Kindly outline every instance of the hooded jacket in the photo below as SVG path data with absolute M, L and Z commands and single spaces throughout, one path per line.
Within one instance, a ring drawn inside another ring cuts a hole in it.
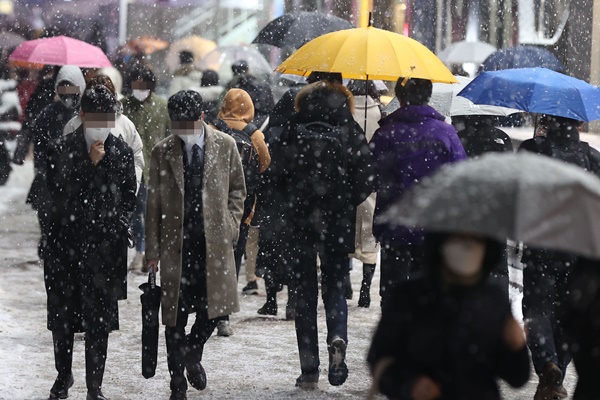
M 252 100 L 247 92 L 241 89 L 234 88 L 229 90 L 225 96 L 219 113 L 218 118 L 223 120 L 230 128 L 240 131 L 244 129 L 254 118 L 254 106 Z M 260 130 L 256 130 L 251 135 L 251 140 L 254 147 L 258 154 L 260 166 L 260 173 L 264 172 L 269 166 L 271 161 L 271 157 L 265 141 L 265 136 Z
M 422 243 L 422 231 L 400 226 L 394 227 L 377 219 L 413 185 L 445 164 L 466 159 L 467 156 L 454 127 L 444 122 L 444 117 L 431 107 L 426 105 L 402 107 L 379 121 L 380 128 L 374 133 L 371 143 L 378 189 L 374 225 L 374 234 L 382 242 L 397 246 L 418 245 Z
M 27 199 L 27 203 L 31 203 L 34 209 L 39 209 L 45 205 L 49 204 L 49 194 L 45 184 L 46 177 L 47 153 L 48 145 L 53 141 L 61 137 L 65 126 L 67 122 L 77 115 L 79 110 L 79 104 L 72 108 L 68 108 L 59 100 L 55 100 L 54 102 L 43 109 L 39 116 L 35 121 L 33 127 L 34 159 L 34 166 L 36 174 Z M 58 84 L 65 81 L 79 88 L 80 96 L 82 95 L 85 89 L 85 79 L 79 67 L 67 65 L 61 68 L 58 73 L 55 84 L 55 91 L 57 91 Z

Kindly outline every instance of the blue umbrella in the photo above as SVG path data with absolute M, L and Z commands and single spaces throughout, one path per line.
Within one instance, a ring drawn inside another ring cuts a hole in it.
M 467 98 L 476 104 L 483 104 L 513 108 L 529 112 L 558 116 L 589 122 L 600 118 L 600 88 L 575 78 L 543 68 L 523 68 L 481 73 L 457 95 Z
M 481 66 L 481 71 L 495 71 L 507 69 L 543 67 L 556 71 L 564 71 L 564 66 L 561 62 L 553 53 L 543 48 L 532 46 L 527 46 L 521 45 L 519 46 L 501 49 L 488 56 Z

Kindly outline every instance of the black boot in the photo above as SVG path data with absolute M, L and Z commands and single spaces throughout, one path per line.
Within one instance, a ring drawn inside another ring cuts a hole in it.
M 344 291 L 346 299 L 351 300 L 353 296 L 353 294 L 350 277 L 350 272 L 349 270 L 344 279 L 344 287 L 345 291 Z
M 106 400 L 101 390 L 107 353 L 108 333 L 96 333 L 86 332 L 85 343 L 86 380 L 86 384 L 88 392 L 87 395 L 86 400 Z
M 277 315 L 278 309 L 276 297 L 277 291 L 277 286 L 270 285 L 266 288 L 267 294 L 267 300 L 265 304 L 257 311 L 258 314 L 263 315 Z
M 68 398 L 68 390 L 74 383 L 72 372 L 72 359 L 74 334 L 72 333 L 53 331 L 53 337 L 55 360 L 55 365 L 58 375 L 50 391 L 49 400 L 65 399 Z
M 371 300 L 370 295 L 370 291 L 371 283 L 373 278 L 376 265 L 374 264 L 363 264 L 363 279 L 361 285 L 360 294 L 358 304 L 359 307 L 369 308 Z
M 285 319 L 288 320 L 294 320 L 296 315 L 296 310 L 297 294 L 296 290 L 293 286 L 289 285 L 288 286 L 288 300 L 286 306 L 286 315 Z

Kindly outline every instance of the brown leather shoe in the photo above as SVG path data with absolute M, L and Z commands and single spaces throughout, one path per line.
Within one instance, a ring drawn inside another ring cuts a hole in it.
M 558 367 L 553 362 L 548 362 L 544 367 L 543 371 L 539 378 L 538 386 L 536 392 L 534 396 L 534 400 L 553 400 L 555 390 L 560 384 L 562 377 L 562 373 Z

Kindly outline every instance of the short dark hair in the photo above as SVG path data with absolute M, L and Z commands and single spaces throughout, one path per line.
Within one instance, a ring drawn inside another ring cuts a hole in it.
M 192 52 L 185 50 L 180 52 L 179 53 L 179 58 L 180 64 L 190 64 L 194 62 L 194 56 Z
M 406 81 L 404 85 L 403 84 L 405 77 L 400 77 L 396 83 L 395 94 L 399 101 L 407 105 L 424 105 L 428 103 L 432 93 L 432 82 L 429 80 L 417 78 L 411 78 Z
M 379 97 L 376 89 L 375 84 L 372 80 L 367 81 L 363 80 L 350 80 L 347 87 L 353 95 L 358 96 L 365 96 L 367 95 L 375 99 Z
M 88 81 L 86 85 L 86 89 L 90 89 L 96 86 L 101 85 L 105 86 L 115 95 L 116 95 L 116 91 L 113 83 L 110 77 L 109 77 L 105 75 L 96 75 L 96 76 L 92 78 Z
M 81 110 L 85 113 L 115 113 L 117 110 L 117 100 L 114 94 L 105 86 L 100 84 L 85 90 L 81 100 Z
M 244 74 L 248 72 L 249 70 L 249 65 L 247 61 L 243 60 L 238 60 L 233 63 L 231 67 L 233 74 L 238 75 Z
M 148 84 L 151 90 L 154 90 L 156 83 L 156 77 L 154 73 L 151 68 L 145 65 L 141 65 L 143 66 L 138 66 L 132 69 L 129 74 L 129 81 L 131 85 L 133 82 L 140 81 L 144 82 Z
M 219 84 L 219 76 L 217 72 L 213 70 L 209 69 L 202 71 L 201 84 L 202 87 L 214 86 L 218 86 Z
M 171 121 L 196 121 L 201 118 L 204 105 L 202 97 L 198 92 L 190 90 L 183 90 L 185 91 L 180 91 L 171 96 L 168 100 L 168 111 Z

